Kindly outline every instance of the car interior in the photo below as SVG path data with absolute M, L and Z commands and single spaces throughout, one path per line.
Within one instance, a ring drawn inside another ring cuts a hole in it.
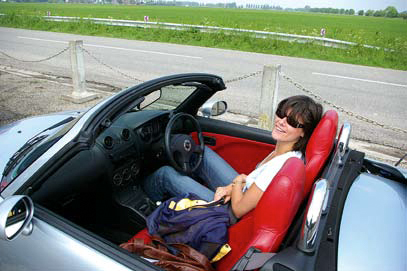
M 147 243 L 149 237 L 146 227 L 145 218 L 158 206 L 143 191 L 142 183 L 144 178 L 163 165 L 170 165 L 190 175 L 199 161 L 199 156 L 203 155 L 203 145 L 208 146 L 220 155 L 238 172 L 249 174 L 264 157 L 274 149 L 274 141 L 268 131 L 211 118 L 200 116 L 198 109 L 203 104 L 202 97 L 213 95 L 203 94 L 208 87 L 193 86 L 193 91 L 181 97 L 185 102 L 173 107 L 169 98 L 164 104 L 167 108 L 155 108 L 156 103 L 147 102 L 147 106 L 138 105 L 133 109 L 117 115 L 103 129 L 99 129 L 94 140 L 88 147 L 74 153 L 70 159 L 55 170 L 31 195 L 34 202 L 50 210 L 56 214 L 117 245 L 130 241 L 134 238 L 143 238 Z M 315 180 L 319 177 L 333 149 L 338 123 L 338 114 L 333 110 L 327 110 L 316 128 L 307 146 L 305 164 L 298 159 L 290 159 L 275 178 L 261 199 L 257 207 L 229 229 L 229 241 L 232 251 L 216 264 L 216 270 L 229 270 L 244 254 L 253 245 L 265 252 L 277 252 L 282 248 L 282 244 L 289 245 L 287 238 L 290 232 L 296 230 L 291 226 L 303 211 L 307 197 Z M 178 142 L 190 139 L 193 155 L 183 152 L 184 146 Z

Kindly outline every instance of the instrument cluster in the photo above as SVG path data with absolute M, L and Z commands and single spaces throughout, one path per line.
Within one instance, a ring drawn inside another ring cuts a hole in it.
M 165 133 L 166 121 L 167 118 L 163 117 L 161 118 L 155 119 L 145 124 L 141 127 L 136 129 L 136 133 L 140 136 L 141 140 L 145 143 L 150 143 L 155 141 L 161 138 L 164 134 Z

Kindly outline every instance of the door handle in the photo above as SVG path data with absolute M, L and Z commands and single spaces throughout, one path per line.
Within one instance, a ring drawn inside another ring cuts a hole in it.
M 214 146 L 216 145 L 216 139 L 215 137 L 203 136 L 204 142 L 205 145 Z

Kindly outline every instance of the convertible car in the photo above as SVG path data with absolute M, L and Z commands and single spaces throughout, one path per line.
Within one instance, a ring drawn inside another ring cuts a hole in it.
M 148 260 L 122 249 L 119 245 L 135 238 L 143 238 L 147 243 L 150 237 L 146 229 L 146 217 L 160 204 L 147 197 L 140 184 L 144 177 L 163 165 L 170 165 L 186 174 L 192 174 L 204 154 L 204 146 L 210 147 L 232 165 L 238 172 L 248 174 L 262 158 L 275 147 L 270 131 L 229 122 L 219 116 L 227 110 L 227 102 L 210 100 L 214 94 L 226 88 L 222 78 L 208 74 L 181 74 L 155 79 L 123 90 L 83 112 L 68 112 L 31 118 L 0 127 L 0 170 L 2 174 L 0 188 L 0 270 L 161 270 Z M 347 123 L 338 128 L 338 114 L 333 110 L 327 110 L 308 143 L 305 162 L 295 158 L 289 159 L 266 190 L 256 208 L 228 229 L 230 252 L 212 266 L 218 271 L 254 269 L 279 271 L 314 270 L 407 270 L 407 171 L 394 166 L 367 159 L 363 153 L 348 147 L 352 127 Z

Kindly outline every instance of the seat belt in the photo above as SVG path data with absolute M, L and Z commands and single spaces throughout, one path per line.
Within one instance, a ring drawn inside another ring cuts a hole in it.
M 253 270 L 262 267 L 267 261 L 273 257 L 277 253 L 263 253 L 258 249 L 254 247 L 250 247 L 247 251 L 232 268 L 231 271 L 236 271 Z

